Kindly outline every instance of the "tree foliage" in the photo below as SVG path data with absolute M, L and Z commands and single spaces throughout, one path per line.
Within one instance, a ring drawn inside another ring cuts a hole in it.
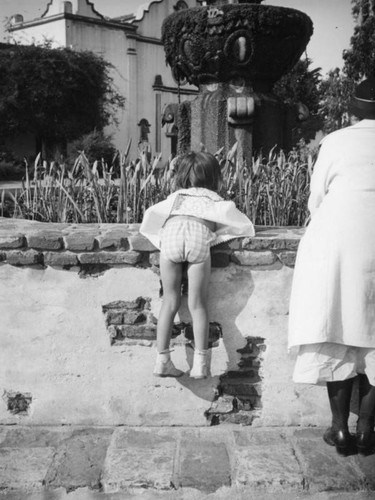
M 349 104 L 354 93 L 355 87 L 362 79 L 375 74 L 375 0 L 352 0 L 352 14 L 356 23 L 353 35 L 350 42 L 351 48 L 343 52 L 344 65 L 342 70 L 338 68 L 329 71 L 327 75 L 322 81 L 320 87 L 321 98 L 320 109 L 320 115 L 324 123 L 323 130 L 327 133 L 347 126 L 351 124 L 351 117 L 349 111 Z
M 273 89 L 274 93 L 282 99 L 287 104 L 291 105 L 299 103 L 306 105 L 309 111 L 309 118 L 305 121 L 299 123 L 295 131 L 295 140 L 304 139 L 308 141 L 315 137 L 316 132 L 321 129 L 321 122 L 319 116 L 319 111 L 320 95 L 319 88 L 321 77 L 320 68 L 311 69 L 310 66 L 312 62 L 309 58 L 299 59 L 296 65 L 277 82 Z
M 351 39 L 351 48 L 343 53 L 343 57 L 345 62 L 344 67 L 344 71 L 349 78 L 351 78 L 357 82 L 364 78 L 375 74 L 375 0 L 352 0 L 352 13 L 356 23 L 353 35 Z
M 320 113 L 323 123 L 323 128 L 324 132 L 329 133 L 333 131 L 350 125 L 351 121 L 350 115 L 348 111 L 349 104 L 354 91 L 355 84 L 352 78 L 349 77 L 338 68 L 329 71 L 327 77 L 323 79 L 320 85 L 321 100 L 320 105 Z
M 110 72 L 112 66 L 101 58 L 90 52 L 76 52 L 67 48 L 55 49 L 33 45 L 29 46 L 2 44 L 0 48 L 0 137 L 4 138 L 23 133 L 31 133 L 47 144 L 62 143 L 75 139 L 95 128 L 101 129 L 115 119 L 115 110 L 124 105 L 124 98 L 115 90 Z

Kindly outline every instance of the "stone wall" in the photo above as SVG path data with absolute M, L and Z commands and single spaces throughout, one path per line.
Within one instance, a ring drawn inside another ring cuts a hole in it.
M 239 239 L 212 249 L 213 266 L 210 289 L 210 376 L 205 380 L 193 380 L 188 377 L 193 355 L 193 334 L 185 299 L 177 317 L 172 340 L 174 362 L 187 373 L 179 379 L 158 379 L 152 376 L 155 353 L 156 327 L 162 292 L 159 276 L 159 253 L 138 231 L 139 225 L 99 224 L 80 225 L 50 224 L 0 218 L 0 356 L 1 376 L 0 423 L 130 425 L 212 425 L 226 422 L 256 425 L 320 425 L 328 422 L 329 413 L 323 388 L 296 385 L 292 383 L 293 356 L 287 352 L 287 325 L 289 297 L 296 252 L 303 230 L 294 228 L 274 228 L 256 227 L 256 237 Z M 183 279 L 182 294 L 188 294 L 188 283 Z

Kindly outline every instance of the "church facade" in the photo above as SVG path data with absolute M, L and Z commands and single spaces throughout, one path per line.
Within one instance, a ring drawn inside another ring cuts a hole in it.
M 164 48 L 161 41 L 161 27 L 164 19 L 177 10 L 194 7 L 200 4 L 200 0 L 151 0 L 139 7 L 136 13 L 124 13 L 122 17 L 110 18 L 106 17 L 96 10 L 94 3 L 87 0 L 50 0 L 40 18 L 25 21 L 21 14 L 14 15 L 8 29 L 11 42 L 26 44 L 39 43 L 47 40 L 54 47 L 68 47 L 78 51 L 91 51 L 99 55 L 113 65 L 112 77 L 119 93 L 125 97 L 125 108 L 118 113 L 118 126 L 110 126 L 104 131 L 112 135 L 115 146 L 121 151 L 125 150 L 129 140 L 132 141 L 130 157 L 135 158 L 139 149 L 148 148 L 152 155 L 161 152 L 164 160 L 176 151 L 176 134 L 173 118 L 168 110 L 174 109 L 173 104 L 181 101 L 194 99 L 197 93 L 197 87 L 186 85 L 180 87 L 173 78 L 170 69 L 165 62 Z

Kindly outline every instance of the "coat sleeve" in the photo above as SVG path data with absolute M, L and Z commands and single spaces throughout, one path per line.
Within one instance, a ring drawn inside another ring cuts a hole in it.
M 168 217 L 170 213 L 173 204 L 174 194 L 167 198 L 167 199 L 152 206 L 148 208 L 145 212 L 141 226 L 139 232 L 144 236 L 151 241 L 151 242 L 156 248 L 160 249 L 160 231 Z
M 333 163 L 333 156 L 331 150 L 330 143 L 333 141 L 323 141 L 316 161 L 314 167 L 313 173 L 311 177 L 310 192 L 308 203 L 308 207 L 312 217 L 313 217 L 318 208 L 322 202 L 328 191 L 330 171 Z
M 247 216 L 238 210 L 233 201 L 220 201 L 221 209 L 221 220 L 217 222 L 216 239 L 212 246 L 214 246 L 225 241 L 240 237 L 253 237 L 255 234 L 255 230 L 253 224 Z

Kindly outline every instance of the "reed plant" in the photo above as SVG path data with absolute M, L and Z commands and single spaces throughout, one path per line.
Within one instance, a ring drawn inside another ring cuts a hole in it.
M 90 162 L 82 151 L 70 168 L 64 163 L 42 161 L 39 154 L 32 166 L 26 164 L 26 172 L 21 188 L 14 193 L 3 191 L 0 198 L 1 202 L 0 215 L 46 222 L 79 223 L 139 223 L 148 207 L 166 198 L 173 189 L 173 181 L 168 162 L 161 162 L 161 155 L 157 155 L 151 160 L 146 152 L 140 152 L 136 161 L 129 159 L 130 142 L 124 153 L 117 153 L 110 167 L 103 161 Z M 225 199 L 231 199 L 255 224 L 271 226 L 303 226 L 308 218 L 307 204 L 313 160 L 312 154 L 306 147 L 299 147 L 288 153 L 274 149 L 265 157 L 258 156 L 248 163 L 237 155 L 237 143 L 226 156 L 221 149 L 216 154 L 223 172 L 222 195 Z M 114 164 L 119 164 L 120 177 L 115 176 Z
M 307 205 L 310 188 L 310 181 L 313 168 L 314 152 L 309 150 L 303 143 L 288 153 L 273 148 L 267 156 L 258 155 L 249 163 L 237 156 L 237 143 L 224 159 L 219 151 L 217 156 L 222 166 L 223 176 L 222 196 L 234 200 L 240 210 L 244 212 L 253 221 L 258 225 L 283 226 L 304 226 L 308 218 L 308 209 Z

